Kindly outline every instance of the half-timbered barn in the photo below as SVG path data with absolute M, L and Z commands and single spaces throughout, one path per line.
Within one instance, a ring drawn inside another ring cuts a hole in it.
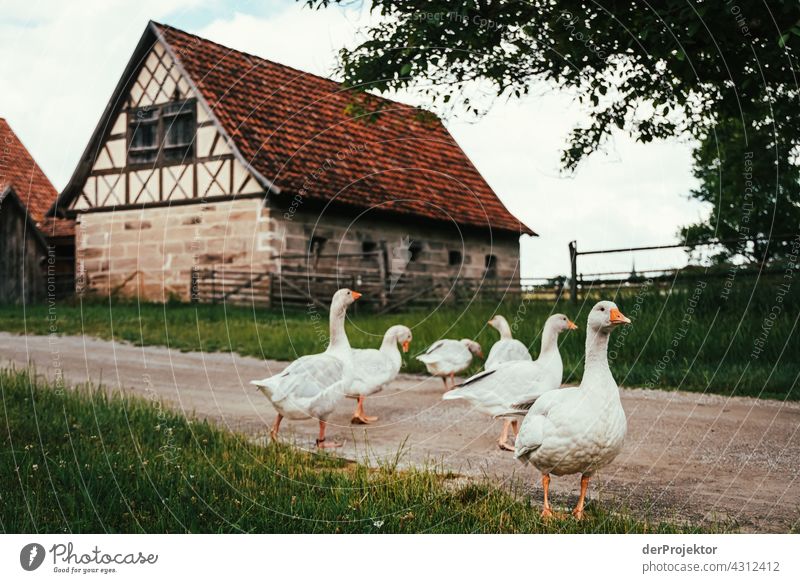
M 437 117 L 415 108 L 371 95 L 355 97 L 338 83 L 217 44 L 152 21 L 142 36 L 73 175 L 52 213 L 77 220 L 76 248 L 78 276 L 82 292 L 135 294 L 151 300 L 200 298 L 231 299 L 238 296 L 307 294 L 309 273 L 321 287 L 327 277 L 366 288 L 387 301 L 387 296 L 414 285 L 426 291 L 453 289 L 453 281 L 493 282 L 501 287 L 519 283 L 519 236 L 536 234 L 510 214 Z
M 26 303 L 43 301 L 47 297 L 55 299 L 68 294 L 74 286 L 72 274 L 74 269 L 74 224 L 70 220 L 45 217 L 47 212 L 57 199 L 57 191 L 5 119 L 0 118 L 0 303 Z

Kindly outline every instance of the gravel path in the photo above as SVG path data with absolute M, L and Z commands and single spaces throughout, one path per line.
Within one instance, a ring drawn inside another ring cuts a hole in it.
M 743 531 L 786 532 L 800 524 L 800 403 L 624 388 L 621 396 L 630 423 L 625 448 L 616 461 L 592 481 L 590 498 L 610 498 L 632 509 L 636 515 L 698 521 L 734 521 Z M 248 382 L 278 372 L 287 363 L 268 361 L 226 353 L 184 353 L 161 347 L 146 347 L 82 337 L 19 336 L 0 332 L 0 366 L 34 364 L 38 373 L 53 377 L 62 374 L 69 383 L 93 382 L 151 398 L 162 398 L 184 413 L 212 419 L 221 426 L 263 440 L 275 414 L 269 403 Z M 403 443 L 402 465 L 432 464 L 469 476 L 488 476 L 499 482 L 531 483 L 532 473 L 513 459 L 513 454 L 496 449 L 496 440 L 501 424 L 473 411 L 461 401 L 441 402 L 442 384 L 438 379 L 403 374 L 389 389 L 366 401 L 367 413 L 381 416 L 378 422 L 366 429 L 348 424 L 354 401 L 345 400 L 330 421 L 331 435 L 347 441 L 340 455 L 372 463 L 395 457 Z M 317 428 L 314 421 L 284 422 L 281 434 L 305 447 L 311 447 Z M 556 505 L 573 503 L 579 486 L 576 476 L 553 479 Z M 534 495 L 538 505 L 541 493 L 536 483 Z

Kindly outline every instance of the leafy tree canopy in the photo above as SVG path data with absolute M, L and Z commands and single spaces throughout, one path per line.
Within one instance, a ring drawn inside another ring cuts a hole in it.
M 745 1 L 739 0 L 663 0 L 657 3 L 632 0 L 463 0 L 372 0 L 372 9 L 381 15 L 358 46 L 341 52 L 341 73 L 347 86 L 379 92 L 415 88 L 427 94 L 434 106 L 459 106 L 480 113 L 481 106 L 470 102 L 465 89 L 474 82 L 489 83 L 498 96 L 523 96 L 545 80 L 576 95 L 588 113 L 587 121 L 574 128 L 562 157 L 565 169 L 574 169 L 583 158 L 601 148 L 615 127 L 642 142 L 675 136 L 693 137 L 698 145 L 693 158 L 700 186 L 690 194 L 713 205 L 711 224 L 688 226 L 681 234 L 705 241 L 737 234 L 743 225 L 742 209 L 749 196 L 760 211 L 747 216 L 748 235 L 753 239 L 797 231 L 800 215 L 797 156 L 800 139 L 800 100 L 798 60 L 800 49 L 800 3 L 796 0 Z M 743 254 L 741 245 L 723 246 L 719 259 L 739 256 L 752 261 L 781 256 L 788 247 L 763 248 L 752 243 Z M 756 188 L 745 192 L 743 173 L 746 159 Z M 306 0 L 310 6 L 321 7 L 347 0 Z

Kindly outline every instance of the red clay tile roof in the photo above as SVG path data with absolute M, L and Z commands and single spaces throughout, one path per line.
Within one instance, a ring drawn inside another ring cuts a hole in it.
M 57 196 L 57 191 L 11 128 L 5 119 L 0 118 L 0 191 L 9 185 L 13 187 L 18 197 L 36 222 L 41 221 Z
M 49 238 L 66 237 L 72 237 L 75 233 L 75 221 L 70 219 L 51 217 L 47 217 L 37 224 L 37 226 L 44 236 Z
M 441 122 L 415 108 L 377 97 L 370 98 L 383 105 L 376 121 L 367 122 L 347 113 L 353 98 L 336 82 L 237 51 L 164 25 L 156 24 L 157 28 L 192 79 L 241 153 L 254 169 L 284 192 L 361 208 L 378 207 L 400 213 L 446 220 L 462 224 L 508 232 L 534 234 L 507 210 Z
M 0 192 L 9 186 L 13 187 L 17 197 L 45 236 L 53 236 L 42 228 L 46 213 L 56 199 L 58 193 L 52 184 L 4 118 L 0 118 Z M 74 221 L 51 220 L 48 221 L 50 231 L 57 231 L 61 234 L 55 236 L 68 236 L 74 233 Z

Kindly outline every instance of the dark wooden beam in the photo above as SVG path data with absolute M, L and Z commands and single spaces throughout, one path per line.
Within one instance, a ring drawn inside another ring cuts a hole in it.
M 256 198 L 265 198 L 266 192 L 248 194 L 215 196 L 202 198 L 193 198 L 177 200 L 160 201 L 147 203 L 131 204 L 119 205 L 107 207 L 95 207 L 77 210 L 71 209 L 65 213 L 67 218 L 73 218 L 80 214 L 129 210 L 148 208 L 156 208 L 174 206 L 181 206 L 194 204 L 199 205 L 234 200 Z

